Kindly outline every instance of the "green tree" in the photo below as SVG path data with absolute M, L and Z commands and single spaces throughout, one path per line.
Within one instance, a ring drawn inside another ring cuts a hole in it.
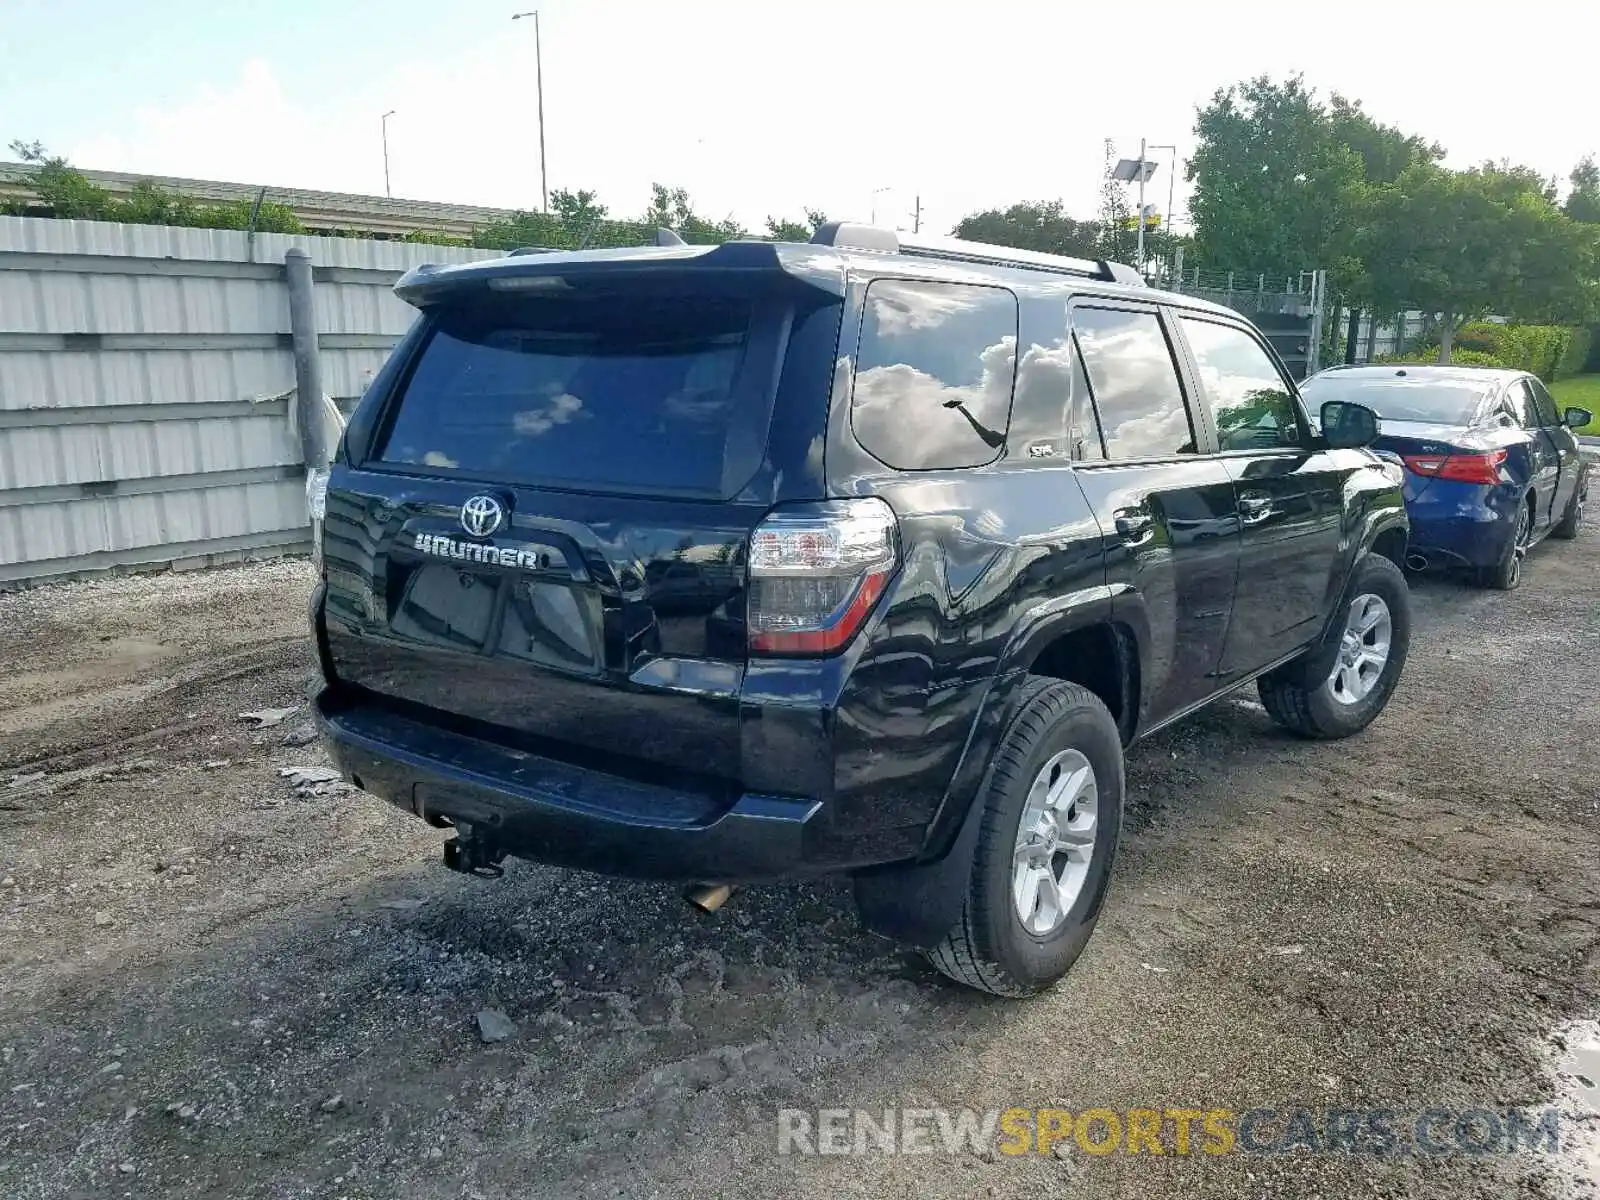
M 1124 185 L 1112 176 L 1114 163 L 1109 153 L 1108 142 L 1108 154 L 1101 186 L 1096 225 L 1096 257 L 1115 262 L 1132 263 L 1137 256 L 1137 227 Z
M 110 192 L 93 184 L 82 173 L 72 169 L 64 157 L 50 154 L 39 141 L 27 142 L 15 140 L 10 143 L 10 149 L 21 161 L 37 166 L 31 183 L 40 205 L 50 210 L 51 214 L 62 219 L 93 219 L 103 216 L 111 200 Z
M 9 145 L 21 161 L 38 166 L 31 183 L 37 199 L 37 205 L 20 204 L 19 211 L 38 206 L 59 219 L 92 219 L 125 223 L 245 230 L 252 227 L 261 232 L 301 233 L 304 227 L 289 207 L 264 200 L 259 206 L 248 200 L 206 204 L 162 189 L 149 179 L 135 181 L 127 197 L 118 199 L 110 191 L 95 184 L 62 157 L 51 155 L 39 141 L 25 142 L 18 140 Z
M 583 231 L 595 226 L 608 219 L 608 208 L 599 202 L 595 191 L 585 189 L 573 190 L 557 189 L 551 194 L 551 205 L 562 224 L 571 230 Z
M 1564 207 L 1565 214 L 1575 220 L 1588 223 L 1600 223 L 1600 170 L 1592 156 L 1586 156 L 1569 174 L 1570 189 Z
M 1329 131 L 1336 140 L 1352 149 L 1361 158 L 1365 181 L 1375 184 L 1392 183 L 1409 167 L 1418 163 L 1436 163 L 1444 157 L 1444 148 L 1419 136 L 1407 135 L 1396 128 L 1377 123 L 1363 111 L 1360 100 L 1349 100 L 1335 92 L 1330 98 L 1327 113 Z
M 1298 75 L 1280 84 L 1265 76 L 1216 92 L 1209 105 L 1199 110 L 1195 131 L 1199 142 L 1186 172 L 1195 185 L 1189 206 L 1198 256 L 1211 268 L 1252 273 L 1324 266 L 1337 275 L 1352 275 L 1350 247 L 1366 181 L 1363 155 L 1340 139 L 1330 113 Z M 1372 139 L 1374 155 L 1385 155 L 1383 129 L 1366 120 L 1355 106 L 1346 104 L 1340 111 L 1343 125 Z
M 712 244 L 744 237 L 747 233 L 731 216 L 721 221 L 713 221 L 696 213 L 686 190 L 682 188 L 670 188 L 655 182 L 651 185 L 652 201 L 641 220 L 646 227 L 671 229 L 689 243 Z
M 1372 194 L 1360 243 L 1372 305 L 1379 313 L 1415 308 L 1438 315 L 1439 362 L 1449 362 L 1454 334 L 1463 323 L 1492 313 L 1517 319 L 1567 321 L 1582 319 L 1592 310 L 1600 245 L 1600 232 L 1566 216 L 1547 197 L 1543 180 L 1529 171 L 1488 166 L 1458 173 L 1418 162 Z
M 986 210 L 963 217 L 953 231 L 955 237 L 1038 252 L 1092 258 L 1099 257 L 1099 225 L 1093 221 L 1078 221 L 1066 215 L 1062 201 L 1018 203 L 1004 209 Z
M 807 208 L 803 210 L 804 219 L 800 221 L 769 216 L 766 221 L 769 239 L 774 241 L 791 242 L 808 242 L 820 226 L 828 220 L 826 214 L 819 210 Z

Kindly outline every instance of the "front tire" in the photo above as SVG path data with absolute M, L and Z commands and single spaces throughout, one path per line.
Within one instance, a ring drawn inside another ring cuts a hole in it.
M 1120 832 L 1124 787 L 1122 746 L 1116 722 L 1099 698 L 1077 684 L 1035 677 L 1026 681 L 1018 710 L 992 760 L 979 802 L 984 808 L 963 915 L 928 956 L 939 971 L 967 986 L 999 996 L 1022 997 L 1041 992 L 1064 976 L 1084 948 L 1095 925 L 1108 884 Z
M 1552 529 L 1550 536 L 1564 540 L 1572 540 L 1577 537 L 1583 520 L 1588 484 L 1587 470 L 1582 475 L 1560 523 Z
M 1341 602 L 1338 616 L 1319 650 L 1261 677 L 1257 691 L 1273 722 L 1299 736 L 1315 739 L 1336 739 L 1350 736 L 1368 726 L 1384 708 L 1401 675 L 1408 654 L 1411 617 L 1409 592 L 1402 569 L 1377 553 L 1368 553 L 1359 561 Z

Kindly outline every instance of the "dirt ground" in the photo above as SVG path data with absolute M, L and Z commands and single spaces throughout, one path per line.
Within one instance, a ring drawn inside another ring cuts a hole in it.
M 513 863 L 500 882 L 463 879 L 437 864 L 443 834 L 344 787 L 292 782 L 279 772 L 326 762 L 302 737 L 305 708 L 259 731 L 237 714 L 303 703 L 311 668 L 303 621 L 312 568 L 304 562 L 74 584 L 0 596 L 0 1196 L 439 1198 L 773 1196 L 1473 1197 L 1591 1195 L 1597 1168 L 1572 1150 L 1595 1079 L 1564 1076 L 1551 1037 L 1600 1011 L 1600 536 L 1535 550 L 1521 591 L 1501 596 L 1438 579 L 1417 582 L 1412 661 L 1389 711 L 1347 744 L 1305 744 L 1278 734 L 1247 693 L 1140 745 L 1128 764 L 1132 808 L 1106 914 L 1086 954 L 1060 989 L 1032 1003 L 993 1002 L 946 984 L 916 957 L 861 932 L 842 884 L 756 889 L 711 919 L 694 917 L 672 890 Z M 1499 1108 L 1569 1102 L 1561 1155 L 1087 1154 L 1067 1143 L 1056 1154 L 778 1155 L 777 1110 L 892 1107 Z M 507 1040 L 485 1045 L 475 1018 L 497 1008 L 516 1026 Z

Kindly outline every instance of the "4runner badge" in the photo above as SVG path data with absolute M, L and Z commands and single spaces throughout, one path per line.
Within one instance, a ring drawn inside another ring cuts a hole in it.
M 460 518 L 463 527 L 467 533 L 475 537 L 486 537 L 492 535 L 500 526 L 504 517 L 504 509 L 500 502 L 490 495 L 478 495 L 468 500 L 462 507 Z
M 461 540 L 445 535 L 418 532 L 412 535 L 412 546 L 417 552 L 433 557 L 458 561 L 527 569 L 536 569 L 549 566 L 553 556 L 558 553 L 548 547 L 514 548 Z

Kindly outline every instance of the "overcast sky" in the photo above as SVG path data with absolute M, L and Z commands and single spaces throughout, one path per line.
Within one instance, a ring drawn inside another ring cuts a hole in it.
M 1312 86 L 1361 98 L 1372 115 L 1444 143 L 1452 166 L 1505 157 L 1562 179 L 1582 154 L 1600 152 L 1600 85 L 1577 1 L 1522 0 L 1513 10 L 1397 3 L 1345 0 L 1337 4 L 1003 2 L 902 4 L 885 0 L 716 3 L 709 0 L 523 0 L 540 3 L 550 186 L 594 188 L 616 216 L 637 215 L 653 180 L 689 189 L 699 211 L 759 226 L 768 214 L 800 215 L 801 206 L 907 226 L 919 193 L 926 227 L 944 233 L 964 212 L 1026 199 L 1063 198 L 1075 216 L 1093 215 L 1106 138 L 1131 157 L 1141 138 L 1190 148 L 1195 108 L 1218 87 L 1255 74 L 1304 72 Z M 508 207 L 537 207 L 539 180 L 532 22 L 509 20 L 516 5 L 478 0 L 205 0 L 0 0 L 0 140 L 37 139 L 84 167 L 382 194 L 381 114 L 388 109 L 391 173 L 396 196 Z M 1166 208 L 1168 171 L 1163 163 L 1146 198 Z

